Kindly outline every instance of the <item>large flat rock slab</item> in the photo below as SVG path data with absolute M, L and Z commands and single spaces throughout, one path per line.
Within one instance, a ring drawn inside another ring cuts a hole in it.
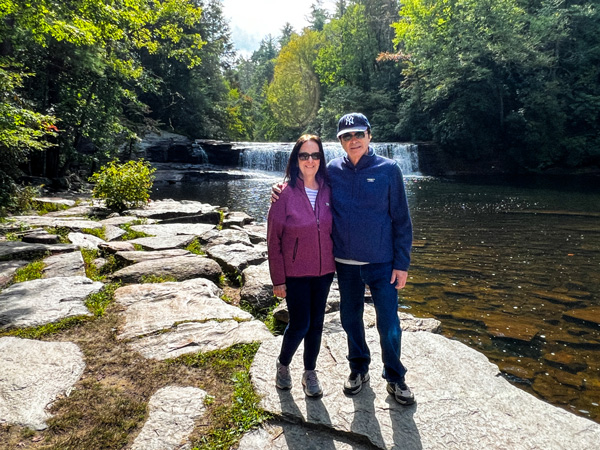
M 100 291 L 104 283 L 91 281 L 88 277 L 77 276 L 63 277 L 39 279 L 14 284 L 0 292 L 0 329 L 38 326 L 58 321 L 65 318 L 83 315 L 91 315 L 84 303 L 86 297 L 91 294 Z
M 116 290 L 114 296 L 116 302 L 124 307 L 125 325 L 118 335 L 118 339 L 127 339 L 152 333 L 170 328 L 179 322 L 235 319 L 241 321 L 252 320 L 252 315 L 234 306 L 228 304 L 221 299 L 222 290 L 209 280 L 200 278 L 179 282 L 170 282 L 154 284 L 131 285 L 122 287 Z
M 415 394 L 416 404 L 407 407 L 398 404 L 386 391 L 385 382 L 381 377 L 382 366 L 377 330 L 371 327 L 366 329 L 367 339 L 372 354 L 371 380 L 357 396 L 345 396 L 342 391 L 343 380 L 350 374 L 346 358 L 346 335 L 330 319 L 327 325 L 317 366 L 324 394 L 321 399 L 306 399 L 301 386 L 302 362 L 302 347 L 295 356 L 291 368 L 294 385 L 291 391 L 279 391 L 274 387 L 275 363 L 281 344 L 281 336 L 262 343 L 251 369 L 251 377 L 257 391 L 263 398 L 260 406 L 281 418 L 286 418 L 354 438 L 359 442 L 369 441 L 373 446 L 383 449 L 477 449 L 504 448 L 513 450 L 526 449 L 585 449 L 596 448 L 600 439 L 600 425 L 548 404 L 513 386 L 501 376 L 499 370 L 483 355 L 459 342 L 428 332 L 404 332 L 402 339 L 402 361 L 408 369 L 407 382 Z
M 222 270 L 218 263 L 213 260 L 206 257 L 194 254 L 179 256 L 167 258 L 146 260 L 129 266 L 119 270 L 110 275 L 109 278 L 113 280 L 120 280 L 126 283 L 137 283 L 142 281 L 143 277 L 148 276 L 171 277 L 179 281 L 203 277 L 217 283 L 222 274 Z
M 17 271 L 19 269 L 29 264 L 29 261 L 19 260 L 13 260 L 9 261 L 0 261 L 0 289 L 12 282 L 13 277 Z
M 130 226 L 132 230 L 145 233 L 152 236 L 163 237 L 167 237 L 183 235 L 197 236 L 201 236 L 215 229 L 215 225 L 209 224 L 203 224 L 159 224 L 137 225 Z
M 58 217 L 47 214 L 42 216 L 12 216 L 10 220 L 27 226 L 38 227 L 67 228 L 73 231 L 83 232 L 86 229 L 101 229 L 104 225 L 97 221 L 90 220 L 84 217 Z
M 192 447 L 185 444 L 194 428 L 195 424 L 205 413 L 204 400 L 206 396 L 206 392 L 198 388 L 192 387 L 168 386 L 159 390 L 153 395 L 148 404 L 149 417 L 133 444 L 130 450 L 172 450 Z
M 19 259 L 27 259 L 29 260 L 44 256 L 48 253 L 53 254 L 76 251 L 78 247 L 71 244 L 54 244 L 52 245 L 36 243 L 29 243 L 18 241 L 0 241 L 0 261 L 3 261 Z
M 216 211 L 218 208 L 209 204 L 205 204 L 195 201 L 177 201 L 167 199 L 152 201 L 142 208 L 125 211 L 125 214 L 135 216 L 139 218 L 162 219 L 168 219 L 206 214 Z
M 42 278 L 66 277 L 79 276 L 86 277 L 84 261 L 81 252 L 71 252 L 69 253 L 59 254 L 48 257 L 43 260 L 45 266 L 42 272 Z
M 240 441 L 238 446 L 238 450 L 372 450 L 373 446 L 366 444 L 362 444 L 325 429 L 308 429 L 299 425 L 282 421 L 272 421 L 244 435 Z M 318 408 L 323 404 L 317 401 L 310 406 Z
M 170 358 L 174 358 L 187 353 L 207 352 L 227 348 L 236 344 L 254 342 L 272 338 L 271 334 L 263 322 L 256 320 L 245 321 L 227 320 L 221 321 L 211 320 L 203 323 L 189 322 L 177 325 L 166 333 L 161 333 L 138 339 L 132 340 L 129 346 L 133 350 L 138 352 L 148 359 L 164 360 Z
M 75 344 L 67 342 L 46 342 L 8 337 L 2 337 L 0 343 L 0 424 L 14 424 L 28 427 L 38 430 L 46 429 L 46 421 L 51 417 L 47 410 L 47 406 L 61 396 L 69 394 L 73 386 L 80 378 L 83 373 L 85 366 L 83 354 Z

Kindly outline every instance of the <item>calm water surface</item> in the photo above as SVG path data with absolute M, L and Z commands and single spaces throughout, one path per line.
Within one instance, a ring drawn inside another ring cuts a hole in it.
M 442 323 L 443 334 L 479 350 L 498 366 L 509 380 L 532 394 L 600 423 L 600 183 L 572 180 L 568 182 L 557 180 L 453 180 L 407 176 L 405 180 L 414 226 L 414 250 L 407 288 L 401 292 L 401 306 L 417 316 L 438 318 Z M 240 180 L 164 185 L 159 186 L 152 197 L 196 200 L 247 212 L 261 222 L 265 222 L 271 184 L 283 176 L 278 172 L 245 171 L 249 178 Z

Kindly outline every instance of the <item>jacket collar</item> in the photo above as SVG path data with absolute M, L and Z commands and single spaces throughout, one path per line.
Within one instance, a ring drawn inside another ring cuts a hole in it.
M 373 160 L 373 156 L 375 155 L 373 148 L 369 146 L 368 150 L 359 160 L 355 167 L 347 155 L 343 156 L 343 160 L 345 165 L 352 169 L 361 169 L 367 167 L 371 164 Z

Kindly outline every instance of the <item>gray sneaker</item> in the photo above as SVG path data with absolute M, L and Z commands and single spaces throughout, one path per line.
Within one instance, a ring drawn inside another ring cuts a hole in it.
M 306 396 L 311 397 L 318 397 L 322 395 L 322 390 L 315 370 L 305 370 L 302 378 L 302 382 L 304 390 Z
M 283 390 L 289 390 L 292 386 L 292 382 L 288 366 L 285 366 L 280 363 L 278 358 L 276 365 L 277 370 L 276 377 L 276 387 Z
M 351 372 L 349 378 L 345 381 L 343 390 L 345 394 L 352 395 L 359 393 L 362 388 L 363 384 L 367 383 L 370 378 L 369 373 L 362 374 L 355 372 Z
M 387 383 L 387 390 L 389 394 L 394 396 L 395 400 L 399 403 L 403 405 L 412 405 L 415 401 L 414 396 L 410 389 L 404 381 L 398 383 L 390 382 Z

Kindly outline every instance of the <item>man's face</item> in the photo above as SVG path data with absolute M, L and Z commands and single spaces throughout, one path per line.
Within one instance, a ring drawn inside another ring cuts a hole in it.
M 339 139 L 341 144 L 343 148 L 351 159 L 356 158 L 357 161 L 361 156 L 367 153 L 369 145 L 371 140 L 371 136 L 369 132 L 365 131 L 366 132 L 351 132 L 341 135 Z

